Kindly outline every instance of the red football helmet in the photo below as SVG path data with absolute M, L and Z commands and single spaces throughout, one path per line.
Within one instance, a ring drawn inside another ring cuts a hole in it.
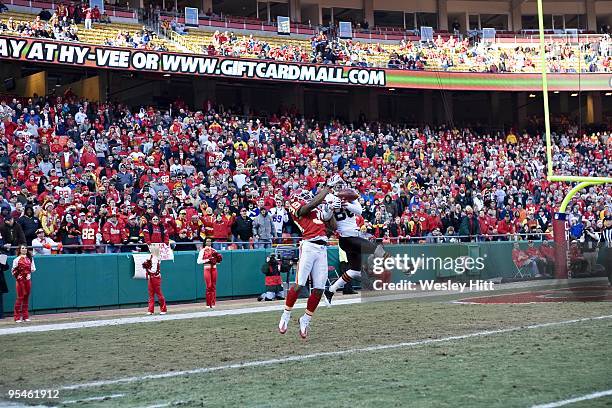
M 306 189 L 296 189 L 291 196 L 292 200 L 293 201 L 298 200 L 307 202 L 312 200 L 313 199 L 313 195 L 311 191 Z

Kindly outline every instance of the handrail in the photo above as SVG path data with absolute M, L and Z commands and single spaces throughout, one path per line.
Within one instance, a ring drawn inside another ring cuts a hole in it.
M 433 235 L 429 234 L 424 236 L 407 236 L 380 238 L 371 238 L 377 242 L 384 243 L 388 240 L 392 243 L 439 244 L 444 243 L 506 241 L 529 241 L 544 242 L 552 240 L 550 233 L 543 233 L 529 233 L 495 234 L 480 234 L 476 236 L 460 235 Z M 274 247 L 286 245 L 296 245 L 303 240 L 301 237 L 292 237 L 279 237 L 266 240 L 234 241 L 225 241 L 213 240 L 213 244 L 222 246 L 239 245 L 247 245 L 255 248 L 265 245 L 270 245 Z M 57 241 L 55 247 L 49 248 L 53 251 L 68 249 L 76 249 L 105 250 L 109 247 L 121 248 L 140 247 L 148 246 L 146 242 L 111 244 L 107 243 L 93 244 L 70 244 L 64 245 Z M 187 242 L 176 242 L 171 240 L 170 245 L 174 247 L 203 245 L 203 241 L 199 240 Z M 17 249 L 20 245 L 16 246 L 11 245 L 0 247 L 4 251 L 9 251 Z M 330 239 L 328 243 L 334 245 L 338 244 L 338 239 Z M 41 248 L 40 246 L 34 247 L 31 244 L 27 249 Z M 445 242 L 436 242 L 436 240 L 442 240 Z

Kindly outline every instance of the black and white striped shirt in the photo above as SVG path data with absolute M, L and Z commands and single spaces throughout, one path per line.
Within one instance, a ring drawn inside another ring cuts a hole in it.
M 605 228 L 602 231 L 601 235 L 601 239 L 605 246 L 609 248 L 612 248 L 612 226 Z

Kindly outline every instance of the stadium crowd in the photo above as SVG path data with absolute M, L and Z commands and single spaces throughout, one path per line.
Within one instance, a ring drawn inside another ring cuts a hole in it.
M 512 46 L 481 41 L 472 42 L 466 37 L 462 39 L 452 35 L 446 39 L 439 35 L 432 41 L 425 42 L 401 40 L 395 43 L 372 43 L 340 39 L 323 31 L 319 32 L 308 42 L 283 44 L 279 41 L 236 34 L 230 31 L 215 31 L 208 45 L 202 46 L 200 51 L 204 54 L 294 62 L 348 65 L 364 67 L 382 67 L 411 70 L 435 70 L 502 73 L 507 72 L 536 72 L 539 50 L 537 46 L 517 44 Z M 47 38 L 62 41 L 79 41 L 79 30 L 91 30 L 93 22 L 110 22 L 108 16 L 100 13 L 100 9 L 84 4 L 80 5 L 59 3 L 53 11 L 43 10 L 31 21 L 0 20 L 0 32 L 17 34 L 27 37 Z M 588 42 L 580 43 L 548 42 L 547 47 L 547 65 L 550 72 L 560 73 L 591 72 L 612 72 L 612 44 L 610 34 L 595 36 Z M 121 31 L 113 38 L 106 38 L 102 45 L 168 51 L 161 42 L 155 40 L 155 33 L 144 27 L 133 32 Z M 163 20 L 162 27 L 167 30 L 172 30 L 190 39 L 184 25 L 174 20 Z
M 80 42 L 79 30 L 89 30 L 93 28 L 93 22 L 110 23 L 110 19 L 106 13 L 101 13 L 97 6 L 91 7 L 85 4 L 79 5 L 72 4 L 66 5 L 59 3 L 52 13 L 48 10 L 44 9 L 30 21 L 16 21 L 10 16 L 6 21 L 0 20 L 0 34 L 14 34 L 25 37 L 43 38 L 60 41 L 71 41 Z M 125 47 L 159 51 L 167 51 L 166 47 L 156 39 L 157 34 L 143 25 L 141 29 L 131 32 L 124 30 L 118 31 L 114 38 L 106 38 L 101 45 L 120 47 Z M 83 26 L 78 26 L 83 22 Z
M 402 125 L 362 122 L 355 126 L 336 121 L 320 123 L 302 118 L 293 108 L 269 117 L 263 122 L 235 115 L 232 110 L 210 103 L 196 112 L 179 100 L 170 111 L 150 107 L 133 110 L 118 103 L 98 104 L 78 99 L 69 89 L 63 96 L 1 100 L 0 105 L 0 232 L 3 248 L 35 243 L 40 253 L 138 250 L 138 244 L 175 241 L 178 250 L 192 249 L 209 236 L 218 248 L 247 248 L 269 245 L 275 239 L 299 235 L 287 211 L 288 196 L 298 188 L 314 189 L 331 175 L 339 172 L 350 186 L 359 191 L 364 212 L 360 220 L 362 230 L 385 242 L 440 242 L 550 238 L 552 213 L 570 186 L 550 183 L 545 178 L 544 140 L 540 134 L 517 132 L 491 134 L 468 128 L 430 127 L 413 128 Z M 568 126 L 562 133 L 553 133 L 555 166 L 558 173 L 590 175 L 612 174 L 612 139 L 609 132 L 580 134 L 577 127 Z M 601 240 L 603 231 L 612 228 L 612 188 L 598 185 L 578 195 L 570 208 L 571 235 L 577 240 Z
M 253 35 L 239 36 L 229 31 L 215 31 L 210 44 L 202 48 L 203 54 L 265 59 L 294 62 L 349 65 L 363 67 L 382 66 L 396 69 L 419 70 L 451 70 L 498 73 L 509 72 L 537 72 L 538 47 L 518 45 L 512 48 L 484 42 L 471 43 L 466 37 L 462 40 L 454 36 L 444 39 L 439 35 L 433 42 L 418 42 L 402 40 L 392 48 L 388 44 L 368 43 L 350 40 L 331 39 L 322 32 L 311 38 L 310 48 L 292 44 L 282 45 L 272 45 L 263 39 L 257 39 Z M 549 72 L 560 73 L 591 72 L 612 72 L 612 50 L 610 37 L 606 35 L 580 45 L 558 42 L 547 44 L 547 64 Z M 372 61 L 381 59 L 388 55 L 388 59 L 383 63 Z

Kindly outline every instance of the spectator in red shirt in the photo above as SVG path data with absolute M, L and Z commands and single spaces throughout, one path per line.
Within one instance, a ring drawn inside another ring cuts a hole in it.
M 102 232 L 103 242 L 107 244 L 106 249 L 106 253 L 116 253 L 120 252 L 120 245 L 122 244 L 124 236 L 124 226 L 118 220 L 116 212 L 112 212 L 109 217 L 108 221 L 103 225 Z

